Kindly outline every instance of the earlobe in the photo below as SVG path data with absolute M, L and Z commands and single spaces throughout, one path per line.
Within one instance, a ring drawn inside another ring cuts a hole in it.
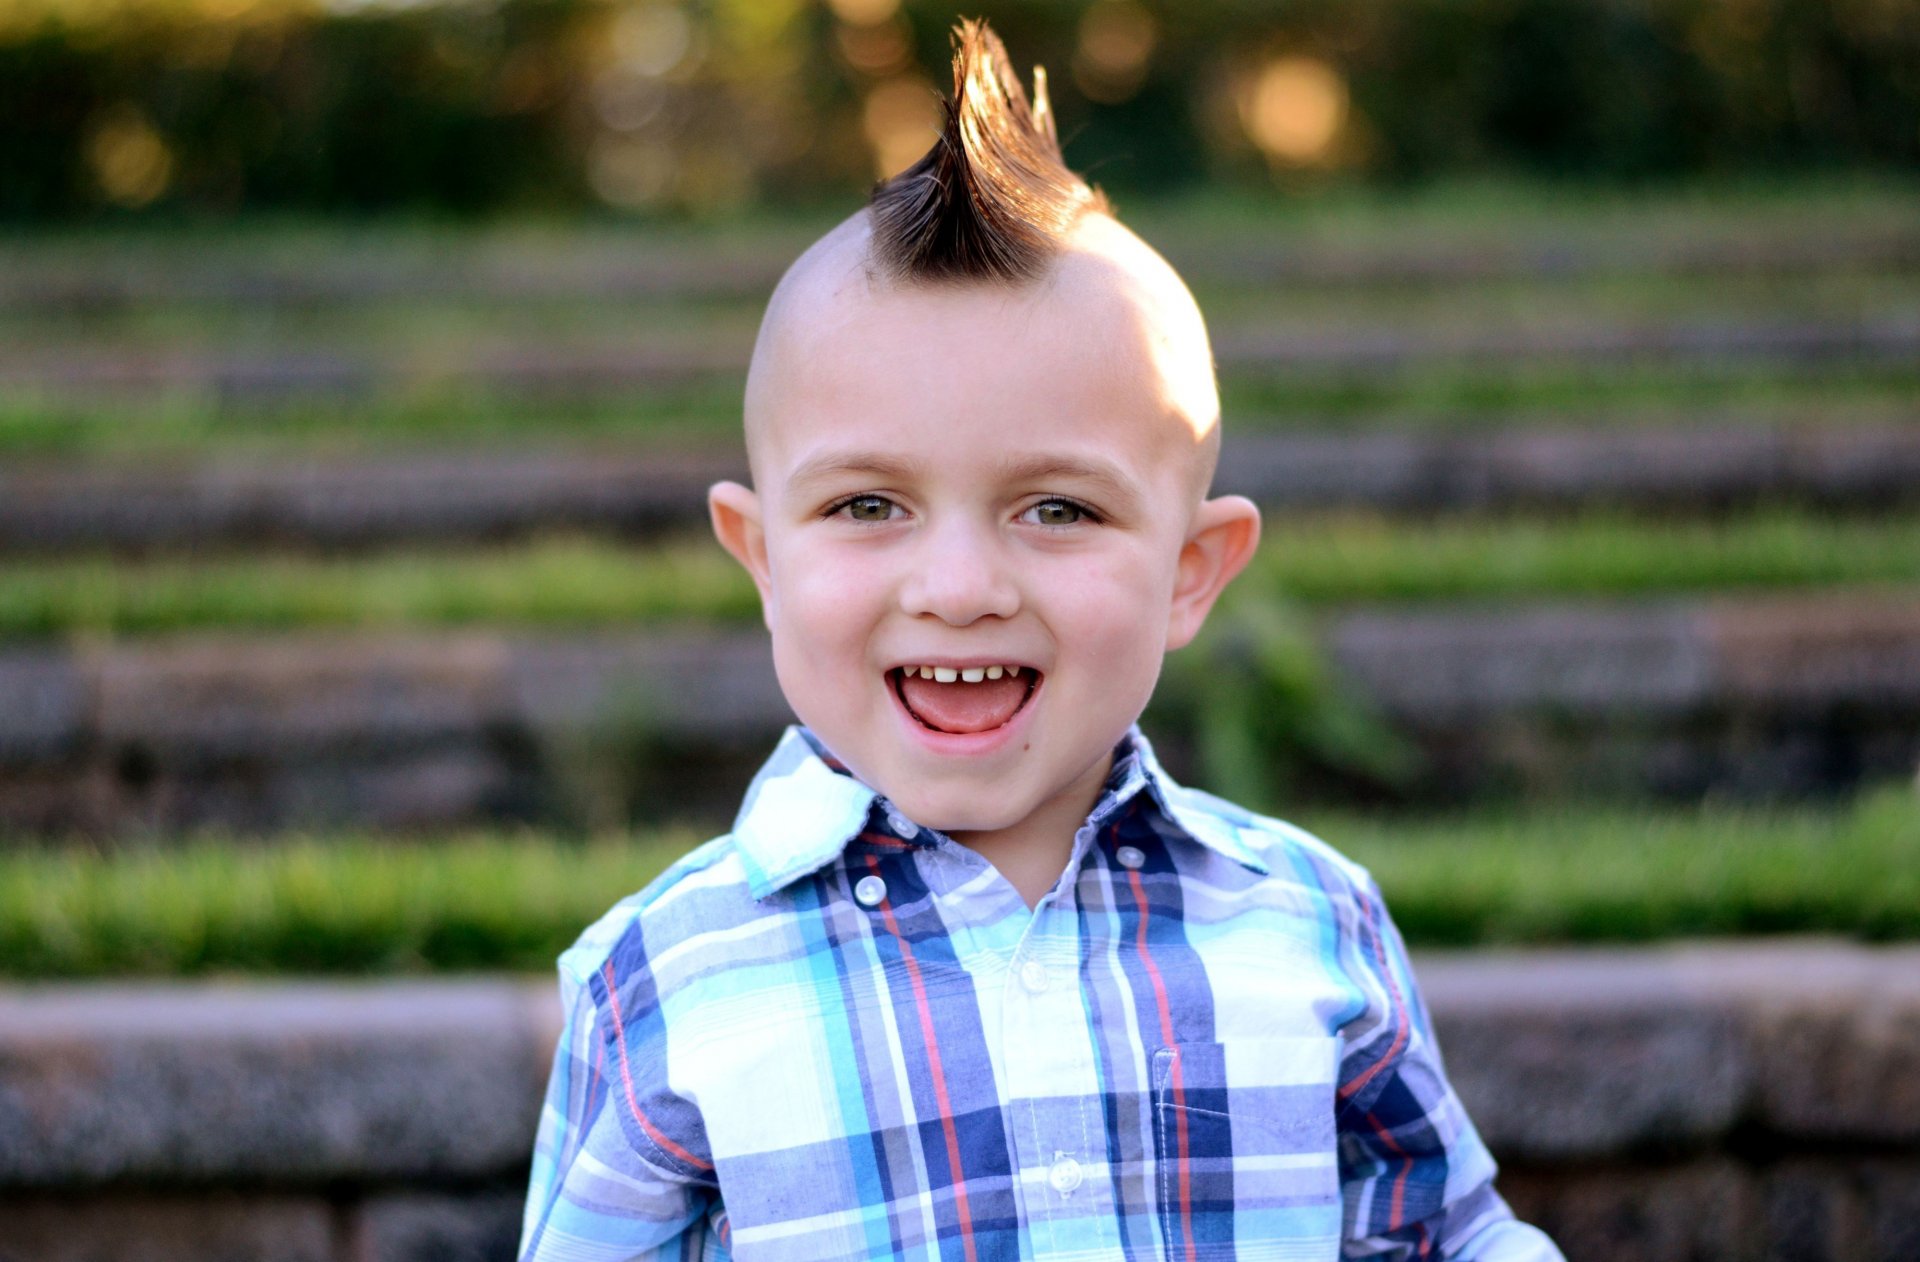
M 771 591 L 765 532 L 760 502 L 754 490 L 735 482 L 723 481 L 709 488 L 708 505 L 713 531 L 720 545 L 747 570 L 760 594 L 764 616 L 768 615 Z
M 1261 521 L 1258 507 L 1242 496 L 1226 496 L 1204 501 L 1196 514 L 1193 525 L 1180 554 L 1169 618 L 1167 649 L 1175 649 L 1191 642 L 1226 585 L 1248 565 L 1258 547 Z

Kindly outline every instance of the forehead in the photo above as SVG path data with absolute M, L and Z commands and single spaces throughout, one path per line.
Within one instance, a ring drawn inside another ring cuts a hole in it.
M 864 264 L 863 237 L 845 228 L 821 244 L 827 257 L 803 261 L 776 296 L 756 352 L 748 393 L 748 431 L 756 477 L 763 487 L 826 446 L 849 444 L 938 462 L 981 435 L 1023 449 L 1100 455 L 1159 472 L 1197 460 L 1212 436 L 1219 412 L 1203 324 L 1177 276 L 1130 234 L 1097 236 L 1090 247 L 1069 250 L 1047 276 L 1020 289 L 988 284 L 899 285 L 876 279 Z

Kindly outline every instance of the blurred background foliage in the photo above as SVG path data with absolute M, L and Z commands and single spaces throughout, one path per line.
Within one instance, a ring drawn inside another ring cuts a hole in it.
M 244 210 L 474 214 L 611 210 L 701 214 L 755 205 L 835 202 L 918 155 L 931 133 L 953 11 L 921 0 L 513 0 L 396 4 L 294 0 L 0 0 L 0 218 L 36 222 L 124 212 L 218 214 Z M 1912 167 L 1920 152 L 1920 7 L 1909 0 L 1295 0 L 1291 3 L 1026 0 L 975 5 L 1026 62 L 1050 66 L 1056 107 L 1071 160 L 1114 193 L 1168 192 L 1212 182 L 1307 184 L 1337 178 L 1395 183 L 1477 171 L 1613 178 Z
M 0 974 L 537 967 L 605 906 L 724 823 L 786 711 L 765 667 L 754 589 L 704 533 L 704 486 L 740 472 L 741 382 L 762 303 L 788 261 L 933 139 L 955 10 L 917 0 L 0 0 L 0 970 Z M 1467 943 L 1796 931 L 1920 937 L 1920 440 L 1920 4 L 1913 0 L 1012 0 L 962 8 L 992 21 L 1019 66 L 1046 65 L 1067 154 L 1193 285 L 1215 340 L 1227 436 L 1221 476 L 1263 503 L 1268 540 L 1195 645 L 1171 656 L 1145 726 L 1177 776 L 1316 828 L 1373 867 L 1415 939 Z

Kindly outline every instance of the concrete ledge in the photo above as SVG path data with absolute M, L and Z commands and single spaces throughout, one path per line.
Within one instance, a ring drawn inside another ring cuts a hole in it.
M 551 819 L 580 768 L 667 785 L 677 813 L 723 816 L 789 714 L 762 630 L 741 628 L 541 637 L 464 629 L 436 635 L 173 636 L 80 648 L 0 651 L 0 828 L 31 832 L 278 828 L 316 826 L 442 827 L 502 818 Z M 1427 753 L 1428 776 L 1409 793 L 1460 797 L 1490 787 L 1778 795 L 1828 793 L 1860 780 L 1909 776 L 1920 753 L 1920 591 L 1893 590 L 1634 603 L 1594 601 L 1354 611 L 1326 616 L 1318 630 L 1331 662 Z
M 492 980 L 37 986 L 0 987 L 0 1262 L 504 1262 L 512 1256 L 527 1162 L 558 1014 L 549 981 Z M 1863 1262 L 1920 1257 L 1920 946 L 1868 948 L 1825 939 L 1610 949 L 1421 954 L 1415 959 L 1456 1086 L 1505 1169 L 1500 1186 L 1519 1213 L 1553 1233 L 1570 1258 L 1673 1262 Z
M 0 1188 L 66 1188 L 122 1182 L 174 1185 L 243 1181 L 305 1186 L 337 1180 L 493 1179 L 524 1165 L 558 1022 L 553 986 L 542 979 L 369 982 L 15 986 L 0 990 Z M 1417 964 L 1454 1081 L 1495 1153 L 1526 1163 L 1603 1162 L 1642 1156 L 1848 1146 L 1875 1153 L 1920 1144 L 1920 947 L 1869 948 L 1818 940 L 1747 945 L 1423 954 Z
M 746 472 L 739 444 L 651 449 L 629 444 L 539 451 L 516 448 L 349 460 L 235 460 L 120 467 L 25 462 L 0 471 L 0 549 L 24 552 L 107 547 L 145 551 L 219 543 L 251 548 L 266 543 L 335 547 L 430 539 L 488 539 L 554 529 L 609 530 L 633 534 L 702 526 L 708 485 Z M 1892 412 L 1838 423 L 1825 416 L 1784 423 L 1739 418 L 1658 428 L 1628 420 L 1586 428 L 1523 424 L 1493 431 L 1445 432 L 1417 426 L 1358 433 L 1232 431 L 1225 438 L 1216 489 L 1250 496 L 1271 510 L 1358 505 L 1389 511 L 1595 504 L 1638 506 L 1750 504 L 1783 498 L 1858 509 L 1920 500 L 1920 430 Z
M 1867 948 L 1834 941 L 1792 940 L 1729 945 L 1448 954 L 1423 957 L 1418 967 L 1453 1080 L 1494 1151 L 1529 1160 L 1598 1160 L 1645 1152 L 1696 1151 L 1764 1136 L 1783 1145 L 1856 1144 L 1873 1148 L 1920 1143 L 1920 947 Z
M 529 238 L 490 229 L 471 234 L 435 233 L 429 249 L 367 237 L 304 259 L 278 257 L 250 247 L 253 241 L 213 242 L 187 256 L 120 243 L 82 253 L 13 249 L 0 273 L 0 311 L 40 317 L 129 306 L 219 303 L 269 310 L 362 304 L 394 298 L 489 303 L 592 299 L 630 301 L 671 294 L 762 300 L 811 239 L 811 232 L 757 228 L 752 238 L 730 235 L 718 243 L 572 225 L 565 237 L 536 232 Z M 1149 220 L 1142 230 L 1191 283 L 1402 287 L 1439 282 L 1558 279 L 1609 274 L 1787 276 L 1831 270 L 1908 271 L 1920 265 L 1920 234 L 1905 220 L 1890 222 L 1868 216 L 1822 224 L 1817 234 L 1797 222 L 1746 223 L 1730 234 L 1722 223 L 1665 225 L 1659 233 L 1584 230 L 1573 222 L 1521 230 L 1499 220 L 1465 236 L 1395 238 L 1351 243 L 1246 228 L 1230 231 Z
M 437 1179 L 495 1174 L 524 1165 L 558 1026 L 552 987 L 511 981 L 15 987 L 0 991 L 0 1187 L 68 1188 L 109 1183 L 198 1184 L 234 1181 L 316 1185 L 330 1180 Z
M 0 347 L 0 391 L 27 396 L 109 399 L 182 392 L 255 406 L 309 398 L 365 399 L 407 386 L 478 388 L 498 395 L 528 398 L 586 398 L 639 391 L 669 383 L 740 377 L 751 358 L 751 328 L 652 330 L 643 341 L 519 343 L 506 349 L 482 346 L 428 362 L 418 353 L 346 348 L 307 350 L 127 349 L 88 343 L 35 346 L 30 352 Z M 1244 325 L 1217 326 L 1211 345 L 1222 372 L 1305 372 L 1335 376 L 1408 370 L 1435 364 L 1581 363 L 1736 363 L 1760 361 L 1805 365 L 1909 363 L 1920 349 L 1920 320 L 1899 315 L 1847 321 L 1809 319 L 1642 321 L 1555 328 L 1467 323 L 1377 331 Z
M 36 1195 L 0 1199 L 0 1262 L 309 1262 L 335 1262 L 336 1213 L 325 1199 L 315 1195 L 251 1194 L 229 1191 L 186 1196 L 144 1193 L 70 1196 Z
M 626 721 L 665 737 L 761 736 L 790 720 L 762 630 L 740 629 L 538 637 L 463 630 L 440 635 L 210 635 L 135 641 L 93 650 L 0 653 L 0 684 L 24 704 L 0 715 L 0 757 L 77 743 L 138 744 L 191 760 L 265 751 L 406 746 L 516 726 L 539 730 Z M 1565 601 L 1517 606 L 1363 610 L 1327 617 L 1321 637 L 1334 661 L 1386 711 L 1420 726 L 1444 727 L 1504 713 L 1536 711 L 1585 721 L 1626 714 L 1663 720 L 1739 709 L 1800 715 L 1834 710 L 1911 717 L 1920 706 L 1920 592 L 1822 592 L 1806 595 L 1639 602 Z

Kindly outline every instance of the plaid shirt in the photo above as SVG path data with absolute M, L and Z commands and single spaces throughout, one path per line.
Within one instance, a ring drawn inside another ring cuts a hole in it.
M 1369 875 L 1309 835 L 1173 783 L 1136 730 L 1124 742 L 1060 882 L 1034 909 L 974 851 L 908 820 L 793 728 L 751 786 L 732 833 L 697 849 L 593 926 L 559 961 L 566 1017 L 536 1145 L 521 1251 L 524 1259 L 943 1259 L 1458 1258 L 1497 1262 L 1557 1262 L 1561 1254 L 1538 1231 L 1515 1222 L 1491 1186 L 1495 1166 L 1447 1083 L 1402 946 Z

